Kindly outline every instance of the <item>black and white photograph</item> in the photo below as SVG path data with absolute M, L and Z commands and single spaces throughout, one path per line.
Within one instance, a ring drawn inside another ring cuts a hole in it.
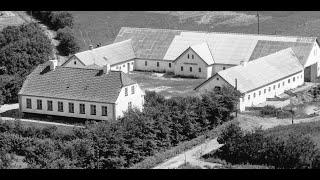
M 144 11 L 90 11 L 33 9 L 16 11 L 0 10 L 0 169 L 97 169 L 101 170 L 120 169 L 205 169 L 217 172 L 222 169 L 320 169 L 320 43 L 320 11 L 244 11 L 239 10 L 203 11 L 164 10 Z

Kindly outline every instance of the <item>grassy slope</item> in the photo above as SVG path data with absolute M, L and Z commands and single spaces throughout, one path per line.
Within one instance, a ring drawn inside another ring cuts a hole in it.
M 315 121 L 317 122 L 302 123 L 285 126 L 278 126 L 268 130 L 266 130 L 266 134 L 271 134 L 276 135 L 281 137 L 285 137 L 292 133 L 304 135 L 308 135 L 312 138 L 319 148 L 320 148 L 320 121 Z

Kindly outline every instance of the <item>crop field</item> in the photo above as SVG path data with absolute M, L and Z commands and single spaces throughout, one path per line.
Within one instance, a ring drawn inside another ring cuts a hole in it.
M 190 30 L 228 32 L 247 33 L 257 33 L 257 24 L 256 11 L 236 11 L 234 12 L 228 11 L 153 11 L 149 12 L 145 11 L 71 11 L 75 18 L 75 22 L 74 31 L 76 35 L 81 41 L 81 49 L 86 50 L 89 44 L 96 44 L 100 43 L 104 45 L 112 43 L 121 27 L 125 26 L 134 27 L 142 27 Z M 320 37 L 320 12 L 314 11 L 259 11 L 260 23 L 260 34 L 267 34 L 298 35 L 305 36 L 313 36 Z
M 163 73 L 142 72 L 138 71 L 140 72 L 135 71 L 135 72 L 130 73 L 130 77 L 139 83 L 140 87 L 144 90 L 154 91 L 159 93 L 163 95 L 168 98 L 174 96 L 184 96 L 193 95 L 196 93 L 192 90 L 204 81 L 206 80 L 204 79 L 180 78 L 176 77 L 168 76 Z

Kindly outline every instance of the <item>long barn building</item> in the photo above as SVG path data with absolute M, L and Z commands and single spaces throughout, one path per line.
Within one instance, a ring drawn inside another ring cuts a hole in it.
M 165 72 L 171 72 L 177 75 L 186 76 L 190 76 L 207 79 L 214 75 L 218 72 L 240 64 L 240 62 L 249 62 L 254 60 L 277 52 L 289 48 L 295 53 L 299 61 L 304 68 L 304 81 L 309 82 L 314 82 L 320 74 L 320 52 L 316 37 L 306 37 L 290 36 L 246 34 L 211 32 L 201 32 L 180 30 L 158 29 L 142 28 L 122 27 L 115 39 L 114 43 L 120 43 L 129 39 L 135 55 L 133 69 L 135 70 Z

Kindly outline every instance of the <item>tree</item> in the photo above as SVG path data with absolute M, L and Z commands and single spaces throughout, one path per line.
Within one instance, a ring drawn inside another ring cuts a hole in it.
M 75 54 L 75 53 L 79 52 L 80 48 L 80 44 L 78 39 L 70 34 L 64 34 L 57 48 L 62 54 L 62 55 L 67 56 L 71 54 Z
M 65 11 L 61 12 L 53 12 L 51 15 L 51 24 L 54 30 L 59 30 L 57 29 L 63 28 L 67 26 L 71 28 L 73 27 L 74 23 L 74 19 L 72 14 L 68 12 L 64 12 Z

